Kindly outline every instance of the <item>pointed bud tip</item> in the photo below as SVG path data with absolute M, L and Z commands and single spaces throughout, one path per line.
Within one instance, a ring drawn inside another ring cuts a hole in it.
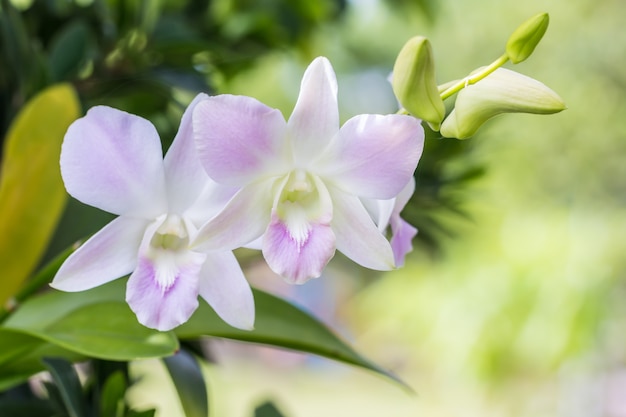
M 535 15 L 520 25 L 512 34 L 509 38 L 506 45 L 506 54 L 514 65 L 525 60 L 530 56 L 544 35 L 549 24 L 549 16 L 546 12 Z
M 401 50 L 395 62 L 392 80 L 393 90 L 401 105 L 412 115 L 437 126 L 441 123 L 445 114 L 445 108 L 436 84 L 432 49 L 429 40 L 422 36 L 415 36 L 407 41 Z

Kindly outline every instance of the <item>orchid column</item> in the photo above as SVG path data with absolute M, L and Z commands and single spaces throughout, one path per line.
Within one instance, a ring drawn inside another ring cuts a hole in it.
M 263 255 L 271 268 L 291 283 L 302 283 L 311 278 L 318 277 L 337 249 L 362 266 L 378 270 L 388 270 L 395 267 L 394 253 L 390 244 L 365 207 L 363 201 L 393 201 L 400 192 L 411 187 L 410 181 L 422 152 L 424 136 L 419 119 L 403 115 L 360 115 L 348 120 L 340 129 L 336 77 L 328 60 L 321 57 L 314 60 L 305 72 L 298 101 L 290 118 L 286 121 L 281 113 L 250 97 L 227 95 L 210 97 L 197 104 L 193 116 L 193 130 L 200 160 L 209 176 L 218 183 L 241 188 L 222 212 L 200 229 L 195 244 L 200 249 L 228 249 L 246 245 L 260 238 Z

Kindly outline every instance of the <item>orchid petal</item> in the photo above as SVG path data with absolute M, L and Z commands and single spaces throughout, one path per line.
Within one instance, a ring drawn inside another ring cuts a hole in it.
M 235 249 L 253 241 L 263 234 L 269 221 L 273 202 L 273 196 L 272 189 L 274 185 L 274 180 L 269 180 L 258 183 L 254 183 L 241 189 L 228 203 L 222 211 L 201 227 L 192 244 L 193 248 L 201 251 L 214 250 L 222 251 Z
M 324 268 L 334 255 L 335 251 L 335 236 L 329 224 L 319 223 L 311 223 L 307 225 L 308 230 L 304 239 L 299 239 L 288 226 L 274 215 L 264 236 L 263 247 L 263 255 L 269 267 L 284 278 L 290 283 L 297 284 L 302 284 L 311 278 L 316 278 L 320 276 Z
M 104 106 L 98 106 L 89 110 L 86 116 L 74 122 L 67 131 L 62 148 L 60 164 L 62 176 L 67 190 L 72 196 L 84 203 L 115 214 L 119 214 L 152 217 L 166 210 L 165 185 L 161 145 L 157 132 L 153 125 L 145 119 L 122 111 Z
M 73 292 L 88 290 L 129 274 L 134 269 L 137 262 L 137 256 L 142 238 L 148 222 L 143 220 L 121 216 L 115 219 L 94 235 L 73 253 L 62 265 L 50 285 L 59 290 Z
M 287 150 L 285 146 L 286 123 L 281 113 L 250 97 L 227 95 L 219 95 L 200 101 L 195 107 L 193 114 L 193 131 L 200 161 L 210 177 L 220 183 L 227 185 L 241 186 L 262 177 L 268 177 L 285 170 L 283 161 Z
M 336 246 L 339 251 L 357 263 L 365 267 L 376 270 L 389 270 L 394 268 L 394 259 L 392 250 L 389 243 L 378 229 L 360 200 L 356 197 L 335 189 L 329 189 L 334 203 L 334 211 L 332 225 L 336 238 Z
M 199 293 L 222 319 L 231 326 L 246 330 L 252 330 L 254 326 L 255 309 L 252 291 L 233 253 L 229 251 L 223 252 L 209 252 L 200 274 Z
M 413 250 L 412 243 L 413 238 L 417 235 L 418 230 L 399 216 L 401 212 L 409 201 L 415 190 L 415 180 L 413 177 L 406 187 L 400 192 L 395 200 L 395 205 L 390 218 L 392 237 L 390 241 L 394 256 L 396 267 L 403 266 L 406 255 Z
M 198 102 L 209 97 L 202 93 L 197 95 L 187 108 L 183 114 L 178 132 L 164 159 L 164 165 L 167 187 L 169 206 L 169 211 L 181 213 L 191 206 L 203 190 L 206 183 L 210 180 L 200 162 L 194 144 L 192 125 L 192 113 Z
M 376 224 L 379 230 L 382 232 L 386 229 L 389 224 L 390 218 L 395 207 L 394 207 L 396 199 L 377 200 L 371 199 L 361 198 L 360 200 Z
M 198 275 L 206 257 L 204 254 L 196 253 L 190 251 L 179 253 L 164 250 L 152 257 L 140 256 L 137 268 L 131 275 L 127 284 L 126 301 L 142 325 L 162 331 L 170 330 L 187 321 L 198 306 Z
M 392 237 L 390 242 L 394 256 L 394 259 L 396 267 L 400 267 L 404 265 L 406 255 L 413 250 L 412 243 L 413 238 L 417 235 L 417 229 L 403 219 L 399 215 L 391 218 Z
M 377 199 L 389 199 L 395 197 L 409 181 L 416 167 L 422 152 L 424 140 L 424 131 L 418 120 L 410 116 L 396 115 L 359 115 L 346 122 L 320 159 L 321 168 L 318 174 L 330 180 L 337 186 L 345 191 L 358 196 Z
M 329 61 L 323 57 L 318 57 L 309 65 L 302 79 L 300 93 L 294 110 L 288 121 L 296 163 L 305 164 L 314 156 L 320 153 L 339 129 L 339 114 L 337 98 L 337 83 L 335 74 Z

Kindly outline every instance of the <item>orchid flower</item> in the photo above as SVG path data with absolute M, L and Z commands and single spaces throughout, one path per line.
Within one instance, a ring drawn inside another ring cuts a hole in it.
M 361 115 L 351 118 L 340 129 L 336 76 L 328 60 L 322 57 L 314 60 L 305 72 L 296 106 L 288 121 L 277 111 L 250 97 L 227 95 L 209 97 L 196 105 L 193 116 L 193 130 L 200 160 L 208 175 L 218 183 L 240 188 L 224 209 L 199 231 L 194 245 L 202 249 L 233 248 L 248 244 L 262 237 L 262 252 L 270 268 L 291 283 L 300 283 L 319 276 L 337 249 L 360 265 L 377 270 L 389 270 L 395 267 L 393 249 L 362 203 L 361 198 L 384 200 L 395 198 L 410 181 L 422 152 L 424 136 L 420 122 L 413 117 L 402 115 Z
M 104 106 L 95 107 L 71 125 L 65 136 L 61 154 L 61 173 L 68 193 L 85 204 L 119 215 L 76 250 L 62 265 L 51 284 L 56 289 L 73 292 L 87 290 L 131 273 L 127 283 L 126 300 L 140 323 L 165 332 L 187 321 L 198 305 L 198 295 L 205 299 L 222 319 L 234 327 L 251 330 L 254 319 L 254 303 L 251 290 L 232 251 L 198 251 L 189 247 L 200 225 L 208 220 L 233 194 L 211 181 L 199 163 L 192 140 L 191 114 L 195 105 L 207 96 L 201 93 L 184 113 L 178 133 L 164 159 L 158 134 L 152 123 L 143 118 Z

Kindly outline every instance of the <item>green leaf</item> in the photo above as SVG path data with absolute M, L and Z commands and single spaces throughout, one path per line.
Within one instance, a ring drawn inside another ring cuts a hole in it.
M 173 354 L 178 348 L 178 341 L 172 332 L 165 333 L 146 328 L 138 323 L 135 316 L 124 301 L 125 280 L 118 280 L 88 291 L 73 293 L 53 291 L 31 298 L 6 320 L 0 331 L 11 332 L 31 336 L 74 353 L 90 357 L 121 361 L 141 358 L 160 357 Z
M 272 402 L 269 401 L 262 404 L 256 408 L 254 413 L 254 417 L 285 417 Z
M 32 375 L 45 369 L 41 358 L 48 357 L 62 357 L 70 361 L 76 361 L 84 359 L 84 356 L 51 344 L 44 341 L 39 338 L 13 330 L 0 327 L 0 392 L 27 380 Z
M 9 398 L 2 398 L 0 401 L 0 416 L 21 417 L 49 417 L 54 415 L 54 410 L 49 401 L 45 400 L 30 398 L 17 399 Z
M 214 336 L 249 342 L 259 343 L 314 354 L 331 359 L 370 370 L 386 376 L 402 384 L 396 377 L 361 356 L 325 325 L 312 316 L 284 300 L 258 290 L 254 290 L 256 309 L 255 330 L 247 331 L 234 328 L 224 323 L 206 303 L 201 303 L 198 309 L 188 322 L 173 330 L 182 339 L 189 339 L 204 336 Z
M 181 349 L 176 355 L 164 358 L 163 360 L 175 386 L 186 417 L 208 417 L 209 413 L 208 404 L 207 389 L 204 377 L 197 361 L 191 354 Z
M 127 386 L 125 375 L 123 371 L 116 371 L 107 378 L 101 391 L 100 398 L 101 405 L 100 416 L 103 417 L 123 417 L 125 408 L 125 394 L 128 387 Z
M 85 417 L 86 406 L 79 378 L 71 363 L 59 358 L 44 358 L 44 362 L 54 381 L 69 417 Z
M 89 27 L 83 22 L 79 20 L 66 25 L 51 42 L 48 63 L 52 79 L 56 82 L 68 80 L 75 77 L 88 60 L 90 33 Z
M 5 142 L 4 157 L 0 174 L 0 253 L 0 263 L 3 269 L 3 279 L 0 288 L 0 306 L 4 305 L 18 290 L 37 264 L 54 230 L 66 201 L 67 196 L 60 176 L 59 163 L 61 143 L 68 127 L 79 115 L 79 103 L 75 93 L 71 86 L 63 84 L 48 88 L 31 100 L 18 115 L 10 128 Z
M 117 301 L 106 301 L 82 306 L 73 310 L 65 316 L 43 328 L 35 327 L 25 327 L 13 329 L 39 338 L 50 343 L 71 351 L 90 357 L 119 361 L 143 358 L 160 357 L 173 354 L 178 348 L 178 342 L 172 333 L 159 332 L 140 325 L 126 303 Z

